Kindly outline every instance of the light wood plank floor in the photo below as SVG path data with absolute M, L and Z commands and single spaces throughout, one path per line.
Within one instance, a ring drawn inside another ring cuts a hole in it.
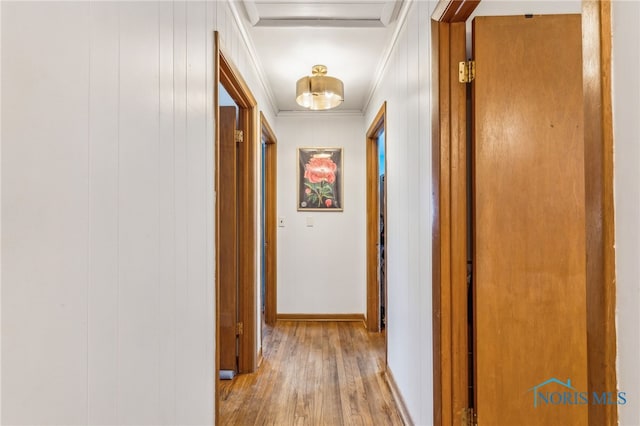
M 263 361 L 257 373 L 240 375 L 232 381 L 220 380 L 220 425 L 332 425 L 403 425 L 389 388 L 383 376 L 384 356 L 384 335 L 376 333 L 368 333 L 362 323 L 338 322 L 281 322 L 273 327 L 264 326 Z

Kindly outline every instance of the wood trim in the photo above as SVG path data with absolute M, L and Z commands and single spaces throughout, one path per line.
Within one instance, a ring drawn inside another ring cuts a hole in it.
M 219 106 L 217 91 L 219 83 L 223 85 L 240 108 L 239 125 L 244 132 L 244 141 L 239 146 L 238 156 L 239 160 L 239 191 L 241 195 L 238 199 L 239 247 L 239 282 L 238 301 L 240 321 L 244 324 L 244 330 L 239 339 L 239 348 L 238 369 L 240 373 L 253 372 L 257 368 L 256 333 L 257 288 L 256 279 L 256 207 L 255 203 L 256 195 L 255 181 L 256 175 L 256 149 L 258 136 L 257 127 L 257 112 L 256 101 L 248 86 L 237 70 L 219 47 L 219 37 L 216 31 L 216 41 L 217 59 L 215 88 L 216 96 L 215 102 L 216 120 Z M 218 313 L 219 300 L 218 275 L 216 275 L 216 309 Z M 216 256 L 222 250 L 216 237 Z M 219 144 L 219 134 L 216 130 L 216 154 Z M 219 156 L 216 155 L 216 172 L 219 168 Z M 218 174 L 216 174 L 216 192 L 219 187 Z M 219 372 L 219 362 L 216 366 L 216 376 Z M 220 225 L 217 220 L 217 231 Z
M 236 101 L 241 108 L 252 108 L 256 106 L 257 102 L 249 87 L 234 64 L 228 59 L 224 53 L 224 49 L 220 48 L 220 81 L 225 87 L 230 96 Z
M 462 4 L 453 18 L 451 22 L 466 22 L 466 21 L 477 7 L 481 0 L 466 0 Z
M 277 321 L 312 321 L 331 322 L 335 321 L 344 322 L 365 322 L 365 315 L 361 313 L 343 313 L 339 314 L 323 313 L 318 314 L 296 313 L 277 313 Z
M 435 200 L 432 245 L 434 385 L 434 424 L 439 425 L 449 425 L 457 422 L 463 408 L 470 406 L 468 386 L 469 381 L 467 301 L 467 149 L 466 86 L 458 83 L 458 62 L 466 60 L 466 21 L 479 4 L 480 0 L 441 0 L 432 16 L 431 34 L 432 38 L 432 73 L 435 77 L 432 86 L 433 105 L 432 122 L 432 175 Z
M 277 150 L 277 140 L 274 132 L 262 112 L 260 112 L 261 134 L 265 141 L 266 145 L 264 153 L 265 157 L 264 163 L 265 167 L 264 175 L 265 181 L 265 216 L 264 220 L 265 224 L 265 286 L 266 296 L 264 312 L 264 317 L 265 323 L 271 325 L 275 324 L 277 309 Z
M 432 77 L 431 92 L 432 117 L 431 117 L 432 163 L 431 167 L 432 195 L 434 201 L 432 209 L 433 213 L 432 222 L 432 334 L 433 356 L 433 388 L 434 426 L 442 425 L 442 413 L 443 403 L 447 398 L 443 395 L 442 376 L 447 369 L 440 354 L 443 348 L 441 340 L 442 323 L 441 306 L 441 289 L 442 285 L 441 268 L 441 254 L 443 241 L 440 234 L 442 217 L 440 200 L 442 188 L 440 172 L 440 148 L 441 144 L 440 135 L 443 131 L 440 118 L 443 101 L 442 97 L 447 94 L 440 94 L 440 55 L 441 35 L 440 25 L 437 21 L 431 20 L 431 73 Z
M 467 316 L 467 147 L 466 85 L 458 83 L 457 63 L 466 60 L 466 21 L 479 4 L 480 0 L 454 1 L 441 0 L 432 16 L 432 76 L 437 83 L 432 86 L 433 105 L 432 120 L 432 173 L 434 198 L 437 204 L 434 209 L 432 247 L 434 380 L 434 424 L 439 425 L 450 425 L 458 422 L 463 408 L 469 407 L 469 370 L 468 355 L 470 343 Z
M 438 82 L 432 86 L 432 171 L 433 191 L 435 201 L 432 235 L 433 241 L 432 248 L 434 383 L 434 424 L 439 425 L 449 425 L 458 421 L 463 408 L 469 406 L 469 369 L 467 355 L 469 348 L 467 314 L 467 200 L 466 115 L 466 86 L 457 82 L 457 63 L 466 59 L 466 33 L 465 22 L 479 4 L 480 0 L 441 0 L 432 15 L 432 69 L 433 81 Z
M 367 291 L 367 301 L 366 322 L 368 331 L 377 332 L 380 330 L 380 321 L 378 313 L 379 305 L 378 276 L 378 244 L 376 236 L 378 232 L 378 222 L 375 220 L 378 215 L 378 208 L 379 204 L 378 195 L 376 188 L 377 184 L 373 177 L 378 167 L 378 164 L 375 140 L 367 137 L 366 154 L 366 190 L 367 202 L 366 243 L 367 269 L 366 273 Z
M 440 22 L 452 23 L 453 22 L 466 22 L 466 21 L 476 8 L 480 2 L 480 0 L 440 0 L 431 16 L 432 20 Z
M 262 111 L 261 110 L 260 114 L 262 134 L 266 137 L 267 144 L 273 144 L 277 143 L 277 139 L 275 133 L 267 120 Z
M 260 367 L 264 359 L 263 356 L 263 352 L 262 347 L 259 348 L 257 359 L 258 359 L 257 364 L 258 368 Z
M 450 174 L 451 170 L 449 157 L 450 145 L 450 109 L 449 74 L 450 26 L 446 23 L 432 21 L 432 74 L 436 83 L 433 87 L 434 97 L 432 123 L 432 178 L 435 203 L 432 234 L 432 279 L 434 374 L 434 425 L 451 425 L 453 421 L 452 408 L 452 393 L 451 332 L 450 289 L 451 285 L 450 266 L 451 243 L 450 236 Z
M 434 191 L 438 206 L 434 211 L 433 248 L 434 374 L 434 420 L 436 424 L 447 425 L 457 421 L 463 409 L 469 406 L 469 369 L 468 358 L 469 346 L 467 314 L 467 247 L 467 210 L 466 85 L 458 83 L 457 63 L 466 58 L 466 30 L 464 22 L 447 23 L 434 21 L 432 25 L 433 51 L 433 67 L 440 79 L 435 96 L 438 100 L 433 119 L 433 169 Z
M 450 232 L 451 254 L 450 258 L 451 294 L 451 314 L 454 319 L 451 323 L 452 336 L 451 365 L 456 374 L 452 374 L 452 415 L 456 415 L 470 406 L 469 395 L 469 375 L 463 373 L 469 369 L 469 328 L 467 319 L 468 313 L 467 256 L 468 251 L 467 218 L 468 214 L 467 193 L 467 85 L 459 83 L 457 64 L 466 59 L 466 22 L 450 23 L 450 44 L 449 59 L 450 69 L 449 86 L 451 103 L 450 116 L 450 178 L 451 188 L 450 197 L 451 207 Z
M 379 222 L 380 209 L 378 170 L 379 166 L 378 161 L 377 136 L 381 129 L 386 129 L 386 100 L 380 108 L 368 129 L 366 135 L 366 167 L 367 181 L 366 185 L 367 203 L 367 250 L 367 301 L 366 324 L 368 331 L 379 332 L 381 328 L 379 312 L 380 301 L 379 299 L 378 276 Z M 385 284 L 385 299 L 386 295 L 386 282 Z M 385 146 L 387 138 L 385 134 Z M 384 213 L 386 218 L 386 210 Z
M 415 424 L 412 419 L 410 415 L 409 411 L 390 369 L 387 368 L 384 372 L 383 375 L 393 397 L 396 403 L 397 408 L 400 415 L 405 426 L 412 426 Z
M 375 117 L 369 127 L 367 131 L 367 138 L 371 139 L 376 137 L 379 130 L 386 127 L 386 106 L 388 102 L 384 101 L 377 113 Z
M 611 6 L 609 1 L 582 1 L 583 38 L 583 70 L 585 121 L 585 174 L 587 253 L 587 341 L 589 361 L 589 391 L 617 391 L 615 310 L 616 306 L 614 228 L 613 173 L 613 138 L 611 82 Z M 618 423 L 617 406 L 589 404 L 589 424 L 613 426 Z
M 216 202 L 215 213 L 215 277 L 214 294 L 215 324 L 214 329 L 215 339 L 215 358 L 214 362 L 215 366 L 214 374 L 214 424 L 219 425 L 220 409 L 219 404 L 220 388 L 219 383 L 220 361 L 220 334 L 217 329 L 220 323 L 220 311 L 219 307 L 220 291 L 218 283 L 220 282 L 220 269 L 216 266 L 220 264 L 220 254 L 218 238 L 220 227 L 220 216 L 218 213 L 218 207 Z M 219 71 L 220 67 L 220 38 L 219 34 L 216 30 L 214 33 L 214 84 L 213 91 L 214 97 L 213 101 L 214 105 L 214 121 L 219 124 L 219 93 L 220 75 Z M 219 126 L 216 123 L 214 133 L 214 153 L 215 157 L 214 190 L 216 194 L 219 192 L 220 172 L 220 164 L 219 160 L 220 156 L 220 135 Z

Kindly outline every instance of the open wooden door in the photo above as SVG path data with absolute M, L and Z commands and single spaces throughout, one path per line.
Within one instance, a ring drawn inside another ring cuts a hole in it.
M 587 425 L 589 406 L 578 394 L 588 390 L 585 192 L 585 160 L 581 17 L 577 15 L 548 15 L 541 16 L 478 17 L 474 19 L 473 46 L 476 74 L 473 84 L 474 309 L 475 407 L 478 425 L 504 426 L 519 425 Z
M 236 325 L 238 321 L 238 253 L 237 207 L 238 203 L 237 194 L 237 145 L 235 140 L 236 124 L 236 108 L 232 106 L 219 107 L 220 143 L 220 179 L 221 183 L 218 190 L 218 198 L 220 217 L 219 242 L 220 251 L 219 256 L 219 299 L 220 321 L 219 330 L 220 336 L 220 370 L 238 372 L 237 349 L 237 332 Z

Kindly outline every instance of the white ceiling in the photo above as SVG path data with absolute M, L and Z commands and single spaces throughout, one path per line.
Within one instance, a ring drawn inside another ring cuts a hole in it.
M 362 111 L 368 102 L 376 79 L 379 75 L 396 33 L 399 18 L 405 14 L 409 2 L 402 0 L 232 0 L 231 4 L 248 33 L 263 80 L 271 93 L 276 112 L 306 111 L 295 103 L 295 84 L 298 79 L 311 73 L 312 65 L 320 64 L 328 66 L 328 74 L 344 81 L 345 98 L 344 103 L 333 111 Z M 495 15 L 529 13 L 580 13 L 581 0 L 566 0 L 550 2 L 497 1 L 482 1 L 473 15 Z
M 297 79 L 310 74 L 312 65 L 321 64 L 328 66 L 328 75 L 341 79 L 344 84 L 344 103 L 334 111 L 362 111 L 370 95 L 396 27 L 397 19 L 404 2 L 400 0 L 246 0 L 234 4 L 249 34 L 265 80 L 272 93 L 277 111 L 306 111 L 295 103 L 295 86 Z

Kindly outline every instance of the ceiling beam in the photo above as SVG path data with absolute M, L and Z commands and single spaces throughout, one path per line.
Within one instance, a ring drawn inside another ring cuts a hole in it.
M 265 19 L 259 19 L 254 26 L 259 27 L 297 28 L 367 28 L 384 27 L 384 25 L 380 19 L 350 19 L 320 18 L 272 19 L 269 18 Z
M 404 0 L 399 0 L 395 1 L 387 1 L 384 6 L 381 15 L 380 20 L 384 26 L 388 26 L 396 20 L 402 7 Z
M 258 10 L 256 5 L 254 1 L 249 0 L 245 0 L 241 3 L 243 3 L 248 19 L 251 25 L 254 26 L 257 24 L 260 19 Z

